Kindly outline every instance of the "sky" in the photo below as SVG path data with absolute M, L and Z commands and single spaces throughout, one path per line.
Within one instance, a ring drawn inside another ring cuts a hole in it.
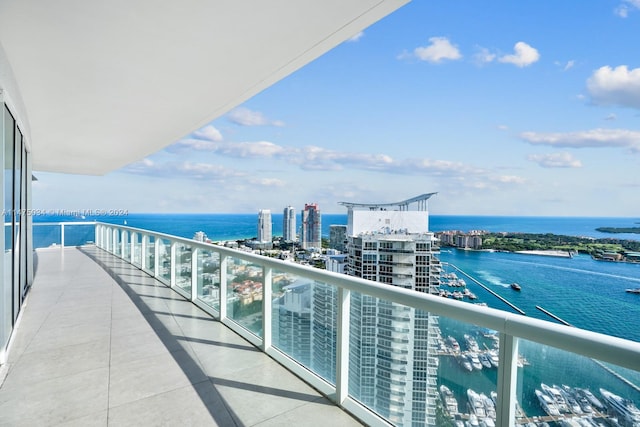
M 218 119 L 151 156 L 100 177 L 37 172 L 33 190 L 34 209 L 119 209 L 136 212 L 252 213 L 264 208 L 280 213 L 288 204 L 301 210 L 305 203 L 317 203 L 323 213 L 347 213 L 337 202 L 395 202 L 425 193 L 438 192 L 429 202 L 430 214 L 544 216 L 640 216 L 640 0 L 421 1 L 413 1 Z

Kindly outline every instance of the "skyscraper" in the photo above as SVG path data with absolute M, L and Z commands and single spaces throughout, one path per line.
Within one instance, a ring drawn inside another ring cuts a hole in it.
M 401 425 L 423 426 L 435 424 L 435 403 L 438 397 L 435 386 L 437 373 L 436 340 L 438 332 L 438 321 L 436 316 L 398 304 L 363 296 L 356 293 L 352 295 L 350 338 L 352 352 L 350 358 L 349 392 L 360 401 L 373 407 L 393 423 Z M 340 203 L 348 208 L 347 245 L 348 252 L 346 274 L 422 292 L 437 293 L 441 269 L 433 234 L 428 231 L 427 199 L 433 194 L 425 194 L 402 202 L 385 204 Z M 409 211 L 409 204 L 418 203 L 418 210 Z
M 296 216 L 295 209 L 291 206 L 287 206 L 283 212 L 283 240 L 287 242 L 296 242 Z
M 337 250 L 341 252 L 346 252 L 346 237 L 347 225 L 330 225 L 330 230 L 329 247 Z
M 301 244 L 303 249 L 317 248 L 321 248 L 321 214 L 316 203 L 306 204 L 302 213 L 302 227 Z
M 258 242 L 262 243 L 271 244 L 272 240 L 272 229 L 271 214 L 270 210 L 260 210 L 258 215 L 257 238 Z

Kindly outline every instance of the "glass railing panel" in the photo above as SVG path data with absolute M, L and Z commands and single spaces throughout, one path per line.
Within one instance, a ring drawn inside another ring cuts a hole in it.
M 349 376 L 349 393 L 355 400 L 359 401 L 395 425 L 455 426 L 457 421 L 468 422 L 472 425 L 495 425 L 496 418 L 495 397 L 497 378 L 497 363 L 492 363 L 492 355 L 497 356 L 495 335 L 474 325 L 439 316 L 398 304 L 353 292 L 351 299 L 350 321 Z
M 170 240 L 161 238 L 157 239 L 158 251 L 159 266 L 158 277 L 164 280 L 168 283 L 170 283 L 171 277 L 171 244 Z
M 33 222 L 33 249 L 59 246 L 61 243 L 61 226 L 57 224 L 40 224 Z M 11 225 L 5 227 L 5 239 L 11 239 Z
M 131 234 L 131 238 L 133 245 L 132 264 L 138 267 L 142 266 L 141 265 L 142 255 L 142 234 L 135 232 Z
M 192 247 L 189 245 L 178 243 L 176 244 L 175 265 L 175 278 L 176 282 L 175 285 L 188 293 L 191 293 L 192 281 Z
M 64 229 L 64 242 L 65 246 L 80 246 L 92 243 L 94 243 L 95 237 L 95 224 L 91 223 L 85 224 L 65 224 Z
M 516 423 L 523 423 L 528 419 L 537 417 L 539 423 L 546 422 L 552 425 L 601 425 L 640 426 L 640 372 L 627 369 L 562 350 L 525 340 L 519 340 L 519 351 L 521 355 L 518 372 Z M 617 419 L 617 425 L 612 419 Z
M 112 250 L 115 255 L 120 256 L 122 255 L 122 250 L 121 237 L 122 233 L 120 229 L 114 228 L 112 229 L 111 230 L 113 235 L 112 242 Z
M 150 235 L 145 236 L 146 240 L 146 244 L 144 258 L 145 256 L 145 270 L 149 272 L 154 273 L 155 263 L 155 237 Z
M 263 331 L 263 318 L 262 314 L 264 278 L 262 266 L 233 257 L 228 257 L 226 274 L 227 282 L 227 317 L 233 320 L 245 328 L 257 335 L 262 337 Z
M 130 233 L 128 230 L 122 230 L 122 237 L 121 235 L 122 243 L 122 256 L 125 260 L 129 261 L 131 256 Z
M 272 345 L 324 379 L 331 384 L 335 384 L 336 378 L 337 288 L 332 286 L 282 271 L 274 270 L 272 274 Z
M 220 254 L 209 250 L 199 249 L 197 263 L 197 299 L 212 308 L 219 311 L 220 307 Z

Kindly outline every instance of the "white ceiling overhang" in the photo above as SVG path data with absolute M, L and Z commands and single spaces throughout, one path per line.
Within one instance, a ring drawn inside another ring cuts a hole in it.
M 184 0 L 177 2 L 150 0 L 0 0 L 0 40 L 19 92 L 13 98 L 22 100 L 29 125 L 25 132 L 29 136 L 34 170 L 86 174 L 104 174 L 159 150 L 213 120 L 408 2 L 403 0 Z

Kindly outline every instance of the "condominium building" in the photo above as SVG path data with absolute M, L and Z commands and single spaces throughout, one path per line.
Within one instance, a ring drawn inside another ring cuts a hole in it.
M 292 206 L 288 206 L 284 208 L 283 215 L 283 240 L 286 242 L 296 242 L 296 214 L 295 210 Z
M 427 426 L 435 424 L 436 380 L 437 373 L 436 340 L 438 329 L 438 318 L 426 312 L 370 297 L 354 294 L 351 303 L 351 346 L 349 392 L 365 404 L 374 408 L 392 422 L 399 425 Z M 436 294 L 440 283 L 440 263 L 433 233 L 428 231 L 428 214 L 426 201 L 434 194 L 430 193 L 401 202 L 388 204 L 363 204 L 342 202 L 348 208 L 347 245 L 348 252 L 346 274 L 421 292 Z M 409 205 L 418 203 L 418 210 L 409 210 Z
M 337 250 L 341 252 L 345 252 L 347 239 L 346 240 L 347 225 L 330 225 L 329 247 Z
M 321 214 L 317 204 L 315 202 L 310 204 L 305 204 L 305 208 L 302 212 L 302 223 L 301 244 L 303 249 L 317 248 L 321 248 Z
M 271 210 L 260 210 L 258 216 L 257 239 L 260 243 L 272 243 L 272 229 Z

